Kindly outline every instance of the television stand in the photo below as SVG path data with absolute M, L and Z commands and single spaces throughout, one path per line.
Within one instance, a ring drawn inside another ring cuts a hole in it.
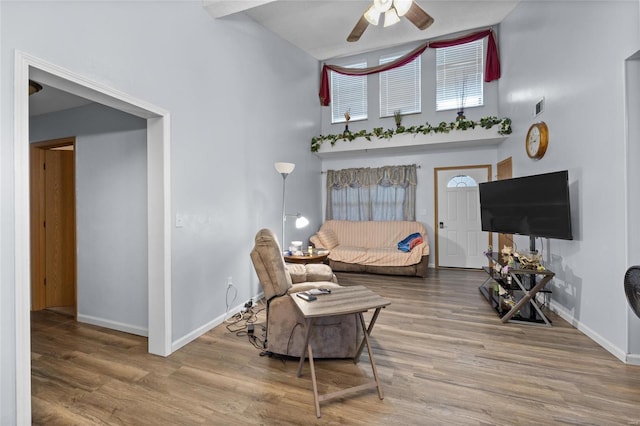
M 552 293 L 544 287 L 555 275 L 552 271 L 546 270 L 509 268 L 507 274 L 502 274 L 495 269 L 496 264 L 501 271 L 508 263 L 500 253 L 494 252 L 485 254 L 490 261 L 490 266 L 483 267 L 484 271 L 489 275 L 485 282 L 479 287 L 481 293 L 497 313 L 503 323 L 514 322 L 547 326 L 551 326 L 551 320 L 547 318 L 542 309 L 543 307 L 536 299 L 537 293 Z

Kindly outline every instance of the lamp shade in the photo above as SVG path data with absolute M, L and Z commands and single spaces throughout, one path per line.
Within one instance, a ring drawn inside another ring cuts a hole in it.
M 280 162 L 276 162 L 274 165 L 276 170 L 280 173 L 288 174 L 292 172 L 295 168 L 295 164 L 294 163 Z
M 306 227 L 309 223 L 309 221 L 306 217 L 299 215 L 298 216 L 295 223 L 296 228 L 298 229 Z

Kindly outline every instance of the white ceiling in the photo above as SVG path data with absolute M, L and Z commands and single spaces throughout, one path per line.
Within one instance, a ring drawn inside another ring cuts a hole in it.
M 369 25 L 359 41 L 351 43 L 345 40 L 364 11 L 372 4 L 372 0 L 203 0 L 203 6 L 213 19 L 223 19 L 236 13 L 244 13 L 263 26 L 321 61 L 332 58 L 357 54 L 417 41 L 449 36 L 456 33 L 484 28 L 501 22 L 520 0 L 415 0 L 435 20 L 434 24 L 422 32 L 404 17 L 398 24 L 386 28 Z M 85 105 L 91 101 L 45 85 L 42 91 L 30 96 L 30 117 Z
M 418 29 L 404 17 L 398 24 L 386 28 L 369 25 L 359 41 L 351 43 L 345 40 L 365 10 L 372 4 L 372 0 L 274 0 L 254 1 L 204 0 L 203 4 L 208 13 L 215 19 L 222 19 L 234 13 L 245 13 L 257 22 L 308 53 L 319 60 L 341 57 L 394 46 L 420 40 L 425 40 L 448 36 L 455 33 L 483 28 L 500 23 L 520 0 L 441 0 L 437 1 L 417 0 L 418 5 L 434 18 L 434 23 L 424 31 Z
M 40 83 L 43 87 L 41 91 L 34 94 L 29 97 L 29 116 L 31 117 L 49 113 L 78 107 L 92 103 L 90 100 L 83 98 L 44 84 Z

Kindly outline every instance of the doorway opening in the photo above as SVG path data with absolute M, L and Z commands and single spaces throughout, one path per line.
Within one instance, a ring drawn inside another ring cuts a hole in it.
M 148 281 L 148 352 L 166 357 L 173 351 L 171 339 L 171 230 L 170 131 L 168 111 L 93 81 L 23 52 L 15 51 L 14 94 L 14 160 L 15 168 L 14 191 L 15 314 L 16 406 L 17 424 L 31 424 L 30 308 L 31 304 L 30 290 L 31 276 L 30 264 L 29 129 L 29 78 L 47 85 L 136 116 L 146 119 L 147 127 L 147 143 Z

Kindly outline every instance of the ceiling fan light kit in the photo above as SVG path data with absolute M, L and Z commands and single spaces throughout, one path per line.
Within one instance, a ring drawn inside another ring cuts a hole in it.
M 400 19 L 398 15 L 395 10 L 396 9 L 389 9 L 386 13 L 385 11 L 384 27 L 387 27 L 395 24 L 399 22 L 401 20 Z
M 374 0 L 373 4 L 375 8 L 380 12 L 378 13 L 383 13 L 389 10 L 393 4 L 393 0 Z
M 398 16 L 403 16 L 408 12 L 411 7 L 413 0 L 394 0 L 394 7 L 396 11 Z
M 400 21 L 400 17 L 404 16 L 419 29 L 423 30 L 430 26 L 434 21 L 432 17 L 425 12 L 414 0 L 373 0 L 373 4 L 364 12 L 347 38 L 347 42 L 354 42 L 359 40 L 369 24 L 374 25 L 378 25 L 380 21 L 380 16 L 384 13 L 384 22 L 383 26 L 386 27 L 396 24 Z

